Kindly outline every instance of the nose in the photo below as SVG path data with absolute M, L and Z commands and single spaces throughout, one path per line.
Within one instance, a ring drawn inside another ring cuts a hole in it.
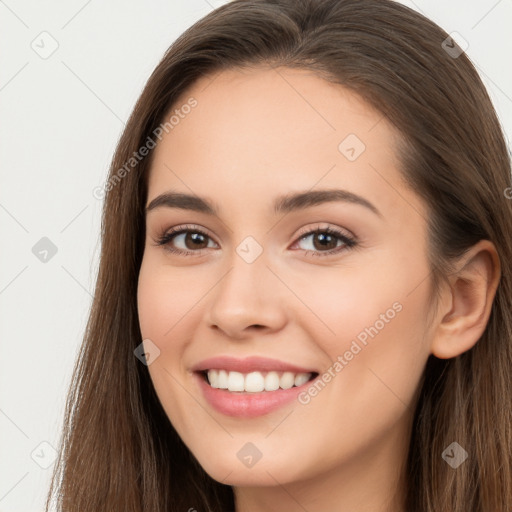
M 210 328 L 221 332 L 230 338 L 240 340 L 251 336 L 257 333 L 270 333 L 282 329 L 287 320 L 285 302 L 283 287 L 279 280 L 266 264 L 266 260 L 262 256 L 252 263 L 248 263 L 235 254 L 230 269 L 219 281 L 210 294 L 210 300 L 207 312 L 207 320 Z

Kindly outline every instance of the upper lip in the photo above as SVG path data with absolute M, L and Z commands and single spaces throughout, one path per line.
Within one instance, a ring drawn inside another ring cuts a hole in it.
M 254 371 L 277 371 L 299 373 L 317 373 L 314 370 L 298 366 L 284 361 L 257 356 L 253 356 L 241 359 L 229 356 L 218 356 L 203 360 L 192 367 L 192 371 L 200 372 L 212 369 L 223 369 L 229 371 L 236 371 L 242 373 L 248 373 Z

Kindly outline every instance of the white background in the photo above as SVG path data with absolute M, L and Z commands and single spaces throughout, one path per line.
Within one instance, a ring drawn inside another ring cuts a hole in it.
M 36 464 L 52 463 L 52 446 L 58 447 L 65 398 L 75 357 L 84 331 L 98 263 L 101 202 L 93 197 L 92 190 L 104 182 L 115 145 L 143 85 L 169 45 L 191 24 L 224 2 L 200 0 L 122 0 L 27 1 L 0 0 L 0 35 L 2 50 L 0 57 L 0 151 L 1 163 L 0 218 L 1 234 L 0 305 L 2 316 L 0 331 L 0 512 L 42 511 L 52 468 L 44 469 Z M 431 18 L 449 32 L 458 31 L 469 44 L 467 51 L 489 89 L 509 141 L 512 133 L 512 76 L 510 56 L 512 52 L 512 0 L 454 0 L 446 2 L 416 0 L 403 2 Z M 31 251 L 42 237 L 50 238 L 58 252 L 44 264 Z M 30 45 L 51 50 L 51 44 L 58 44 L 57 50 L 44 60 Z

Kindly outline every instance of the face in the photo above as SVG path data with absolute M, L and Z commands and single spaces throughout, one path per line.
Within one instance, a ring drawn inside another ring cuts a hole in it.
M 303 70 L 227 70 L 196 82 L 172 109 L 178 109 L 192 98 L 198 103 L 167 132 L 154 150 L 148 185 L 145 248 L 138 285 L 139 321 L 146 351 L 150 356 L 148 369 L 160 401 L 174 427 L 206 472 L 217 480 L 234 486 L 287 484 L 343 471 L 350 479 L 379 460 L 387 465 L 403 460 L 415 393 L 430 350 L 427 317 L 430 287 L 426 240 L 427 216 L 422 200 L 401 182 L 395 146 L 398 136 L 383 116 L 354 94 Z

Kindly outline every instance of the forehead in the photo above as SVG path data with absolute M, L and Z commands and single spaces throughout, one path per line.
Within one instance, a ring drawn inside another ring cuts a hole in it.
M 328 82 L 309 71 L 284 68 L 246 68 L 223 71 L 200 78 L 175 102 L 167 118 L 193 98 L 197 103 L 193 109 L 183 109 L 179 120 L 157 145 L 150 174 L 148 199 L 170 188 L 202 195 L 222 190 L 234 200 L 243 201 L 243 196 L 268 196 L 273 190 L 276 194 L 296 189 L 343 187 L 382 205 L 382 210 L 394 208 L 405 200 L 399 196 L 413 192 L 403 190 L 396 151 L 397 133 L 382 114 L 374 109 L 358 95 L 339 85 Z M 419 199 L 411 196 L 406 202 L 415 202 L 420 210 Z

